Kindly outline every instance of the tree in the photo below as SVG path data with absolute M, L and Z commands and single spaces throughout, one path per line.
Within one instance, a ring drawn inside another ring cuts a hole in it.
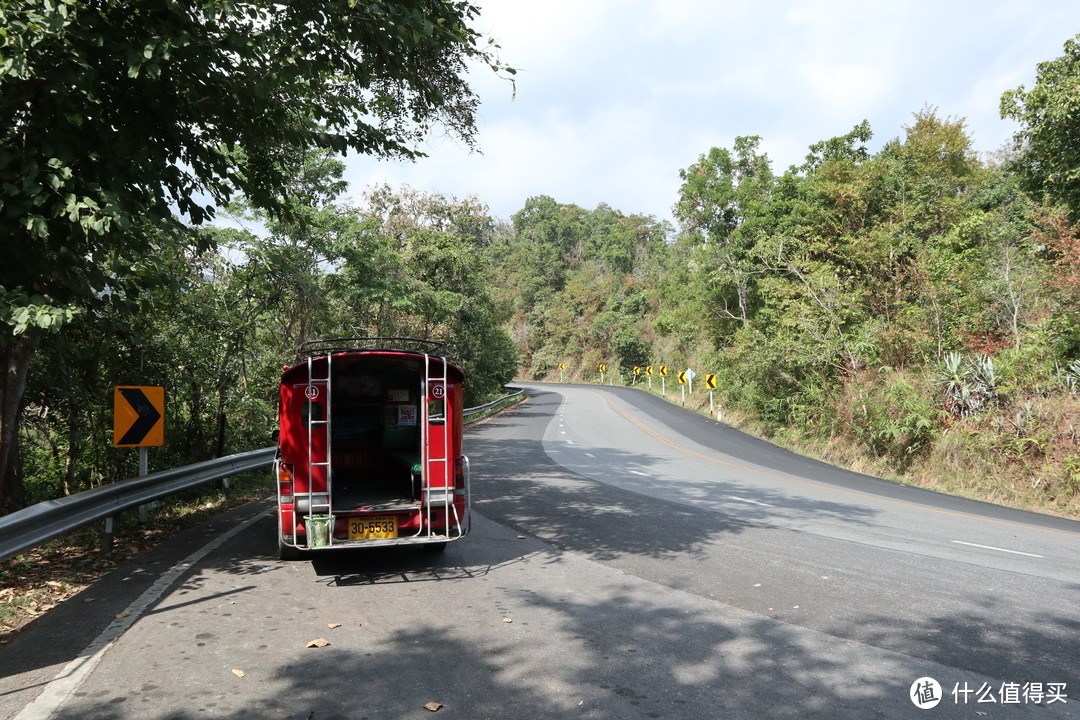
M 368 191 L 363 208 L 337 211 L 339 228 L 330 258 L 336 267 L 328 284 L 350 316 L 377 335 L 412 336 L 446 343 L 448 354 L 462 365 L 468 377 L 466 402 L 481 402 L 498 392 L 514 375 L 518 360 L 509 336 L 501 329 L 499 313 L 490 288 L 490 270 L 480 247 L 489 243 L 494 224 L 486 208 L 472 197 L 463 201 L 437 194 L 426 194 L 407 188 L 396 194 L 384 186 Z
M 1080 41 L 1079 35 L 1064 43 L 1065 54 L 1057 59 L 1038 64 L 1035 85 L 1029 91 L 1022 86 L 1002 94 L 1000 109 L 1002 117 L 1017 120 L 1022 126 L 1013 138 L 1018 154 L 1017 165 L 1027 180 L 1027 188 L 1038 196 L 1045 195 L 1068 206 L 1075 218 L 1080 211 Z
M 707 246 L 698 254 L 701 264 L 710 269 L 705 291 L 714 316 L 724 325 L 731 320 L 745 322 L 751 313 L 755 267 L 749 253 L 760 233 L 760 220 L 776 182 L 768 158 L 758 150 L 759 136 L 736 137 L 734 152 L 715 147 L 679 175 L 683 181 L 674 213 L 687 233 Z
M 305 155 L 316 149 L 406 158 L 419 158 L 418 143 L 436 123 L 472 146 L 477 99 L 464 79 L 467 62 L 481 62 L 512 75 L 469 25 L 480 10 L 462 0 L 398 0 L 391 4 L 336 0 L 274 4 L 240 0 L 204 0 L 194 3 L 100 0 L 11 0 L 0 5 L 0 220 L 0 232 L 6 255 L 0 270 L 0 323 L 9 326 L 0 336 L 0 360 L 5 368 L 0 385 L 0 512 L 18 500 L 16 426 L 28 366 L 43 332 L 57 328 L 122 283 L 125 268 L 155 254 L 162 245 L 187 241 L 173 210 L 198 225 L 236 193 L 273 214 L 288 215 L 288 179 Z

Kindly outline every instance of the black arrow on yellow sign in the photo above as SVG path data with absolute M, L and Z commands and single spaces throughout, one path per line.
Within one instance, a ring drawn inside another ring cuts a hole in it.
M 114 395 L 114 445 L 120 447 L 143 446 L 159 446 L 163 444 L 164 387 L 116 387 Z

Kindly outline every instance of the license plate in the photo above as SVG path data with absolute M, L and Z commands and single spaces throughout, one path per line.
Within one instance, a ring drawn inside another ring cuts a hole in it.
M 396 516 L 391 515 L 381 516 L 376 515 L 372 516 L 365 516 L 353 517 L 349 519 L 349 538 L 355 540 L 393 538 L 398 537 L 398 530 Z

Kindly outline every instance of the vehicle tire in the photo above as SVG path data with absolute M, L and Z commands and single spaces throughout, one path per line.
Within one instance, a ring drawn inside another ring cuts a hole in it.
M 444 542 L 427 543 L 423 545 L 425 552 L 435 553 L 439 553 L 444 551 L 447 546 L 447 541 L 442 541 Z
M 302 551 L 297 547 L 286 544 L 280 536 L 278 538 L 278 556 L 281 561 L 294 561 L 302 558 Z

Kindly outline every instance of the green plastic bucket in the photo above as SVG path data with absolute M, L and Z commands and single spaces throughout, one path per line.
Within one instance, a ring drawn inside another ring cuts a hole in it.
M 333 515 L 310 515 L 306 516 L 307 522 L 308 542 L 310 547 L 324 547 L 330 545 L 331 530 L 333 523 Z

